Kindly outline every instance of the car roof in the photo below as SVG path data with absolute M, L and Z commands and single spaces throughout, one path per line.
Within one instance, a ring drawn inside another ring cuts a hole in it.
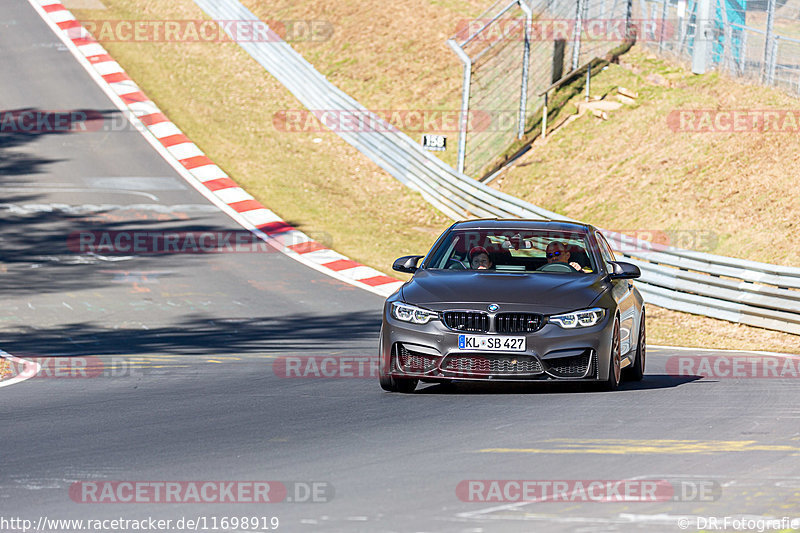
M 495 230 L 499 229 L 522 230 L 545 230 L 569 232 L 591 233 L 596 229 L 592 226 L 587 224 L 569 221 L 542 219 L 538 220 L 526 219 L 477 219 L 461 221 L 453 225 L 452 229 L 462 230 L 467 229 L 491 229 Z

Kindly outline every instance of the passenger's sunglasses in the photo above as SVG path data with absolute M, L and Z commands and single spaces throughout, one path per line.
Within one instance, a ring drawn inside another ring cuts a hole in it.
M 546 253 L 546 258 L 551 258 L 560 256 L 563 253 L 559 251 L 555 251 L 557 252 L 550 253 Z

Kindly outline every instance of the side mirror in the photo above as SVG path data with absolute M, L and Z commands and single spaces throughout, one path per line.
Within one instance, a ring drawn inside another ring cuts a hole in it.
M 420 255 L 410 255 L 401 257 L 395 260 L 392 267 L 394 271 L 409 273 L 413 273 L 418 269 L 417 265 L 418 261 L 424 257 Z
M 641 277 L 641 271 L 637 266 L 626 262 L 616 261 L 611 263 L 614 271 L 609 275 L 610 279 L 631 279 Z

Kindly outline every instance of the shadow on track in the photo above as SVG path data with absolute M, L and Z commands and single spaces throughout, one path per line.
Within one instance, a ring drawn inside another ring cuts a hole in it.
M 4 336 L 4 348 L 18 356 L 49 356 L 55 354 L 65 356 L 163 354 L 210 356 L 226 354 L 280 354 L 302 352 L 315 353 L 328 352 L 332 349 L 352 349 L 353 343 L 364 341 L 377 348 L 380 325 L 380 309 L 373 312 L 357 312 L 325 315 L 296 314 L 283 316 L 248 318 L 227 318 L 199 316 L 191 317 L 176 325 L 146 329 L 112 329 L 91 323 L 74 323 L 52 328 L 40 328 L 19 332 L 7 332 Z M 13 350 L 24 347 L 24 352 Z
M 593 383 L 544 381 L 533 383 L 499 383 L 457 382 L 450 384 L 422 384 L 414 394 L 470 395 L 525 394 L 592 393 L 602 392 L 598 385 Z M 623 382 L 617 392 L 628 392 L 674 388 L 702 378 L 698 376 L 675 376 L 664 374 L 646 374 L 644 380 L 640 382 Z
M 63 159 L 51 159 L 32 155 L 20 149 L 25 145 L 31 143 L 44 136 L 72 135 L 84 132 L 109 131 L 117 131 L 134 127 L 124 117 L 121 112 L 115 109 L 102 110 L 90 109 L 51 110 L 30 107 L 16 109 L 0 110 L 0 177 L 29 175 L 43 172 L 43 166 L 63 161 Z

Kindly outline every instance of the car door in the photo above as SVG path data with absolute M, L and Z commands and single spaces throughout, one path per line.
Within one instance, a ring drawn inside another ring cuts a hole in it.
M 621 353 L 626 354 L 634 347 L 633 332 L 634 332 L 636 312 L 635 300 L 632 281 L 628 279 L 616 279 L 611 281 L 612 287 L 612 295 L 617 303 L 620 315 L 620 331 Z M 613 266 L 608 262 L 617 260 L 613 252 L 604 237 L 598 232 L 596 232 L 597 241 L 608 272 L 613 272 Z

